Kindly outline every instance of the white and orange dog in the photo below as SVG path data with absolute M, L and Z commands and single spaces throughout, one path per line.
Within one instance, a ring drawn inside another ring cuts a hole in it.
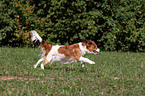
M 34 66 L 35 69 L 41 61 L 42 62 L 41 67 L 41 69 L 44 69 L 45 64 L 50 63 L 48 62 L 52 63 L 54 61 L 58 61 L 63 63 L 66 64 L 72 63 L 77 61 L 81 61 L 82 68 L 83 67 L 84 67 L 83 61 L 84 62 L 86 62 L 90 64 L 94 64 L 96 63 L 92 61 L 87 58 L 83 57 L 81 57 L 87 53 L 85 52 L 89 53 L 98 54 L 96 53 L 101 51 L 100 50 L 94 42 L 90 40 L 86 40 L 85 42 L 82 42 L 70 45 L 65 46 L 63 45 L 55 45 L 49 44 L 42 40 L 42 39 L 38 34 L 36 31 L 30 31 L 32 36 L 31 39 L 32 41 L 39 40 L 41 48 L 42 48 L 43 53 L 41 57 L 42 58 L 38 60 L 38 61 Z

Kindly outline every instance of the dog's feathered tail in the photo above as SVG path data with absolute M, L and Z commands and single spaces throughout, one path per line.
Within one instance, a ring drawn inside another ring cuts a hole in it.
M 35 30 L 31 31 L 30 30 L 31 36 L 31 41 L 35 41 L 39 40 L 41 48 L 42 48 L 42 51 L 44 51 L 44 49 L 51 49 L 52 45 L 47 43 L 43 40 L 42 39 Z
M 31 33 L 31 37 L 32 35 L 31 40 L 32 41 L 34 41 L 37 40 L 35 41 L 39 40 L 39 42 L 42 42 L 42 38 L 39 36 L 37 32 L 33 30 L 34 31 L 30 31 Z

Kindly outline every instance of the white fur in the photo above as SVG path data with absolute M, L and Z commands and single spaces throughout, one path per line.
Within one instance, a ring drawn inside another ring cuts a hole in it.
M 34 66 L 34 68 L 36 68 L 40 62 L 41 62 L 45 59 L 43 58 L 39 59 L 38 61 Z
M 100 49 L 98 47 L 96 51 L 99 52 L 100 52 Z
M 86 52 L 88 52 L 88 50 L 86 48 L 86 46 L 82 46 L 82 43 L 81 42 L 77 44 L 79 44 L 79 47 L 82 53 L 82 56 L 86 54 Z
M 39 40 L 39 42 L 42 42 L 42 38 L 40 37 L 36 31 L 30 31 L 32 36 L 31 39 L 31 41 L 37 40 L 35 41 Z
M 82 68 L 84 68 L 84 64 L 80 64 L 82 65 Z
M 87 58 L 83 57 L 80 57 L 79 61 L 86 62 L 90 64 L 94 64 L 96 63 L 92 61 Z

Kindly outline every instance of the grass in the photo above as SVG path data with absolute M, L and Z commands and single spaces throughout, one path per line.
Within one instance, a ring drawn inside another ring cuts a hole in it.
M 49 96 L 54 95 L 59 96 L 57 95 L 68 96 L 92 96 L 101 95 L 110 96 L 114 95 L 133 96 L 141 96 L 145 95 L 145 53 L 135 53 L 125 52 L 127 53 L 119 52 L 102 52 L 97 55 L 89 54 L 85 56 L 96 62 L 96 65 L 85 64 L 85 68 L 81 68 L 81 66 L 79 62 L 71 64 L 64 65 L 59 62 L 55 62 L 51 65 L 47 64 L 45 70 L 41 70 L 40 65 L 34 70 L 33 66 L 37 61 L 40 57 L 38 56 L 40 52 L 40 48 L 18 48 L 0 47 L 0 95 L 3 96 L 11 95 L 12 96 L 23 95 L 30 96 L 28 95 Z

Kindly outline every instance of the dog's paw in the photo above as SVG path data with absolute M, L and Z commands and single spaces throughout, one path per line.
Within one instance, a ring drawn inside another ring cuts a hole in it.
M 91 61 L 90 64 L 95 64 L 95 62 Z
M 34 68 L 38 67 L 36 66 L 38 65 L 34 65 Z
M 44 69 L 44 67 L 42 63 L 41 65 L 41 69 L 45 70 Z
M 82 64 L 82 68 L 84 68 L 84 64 Z

